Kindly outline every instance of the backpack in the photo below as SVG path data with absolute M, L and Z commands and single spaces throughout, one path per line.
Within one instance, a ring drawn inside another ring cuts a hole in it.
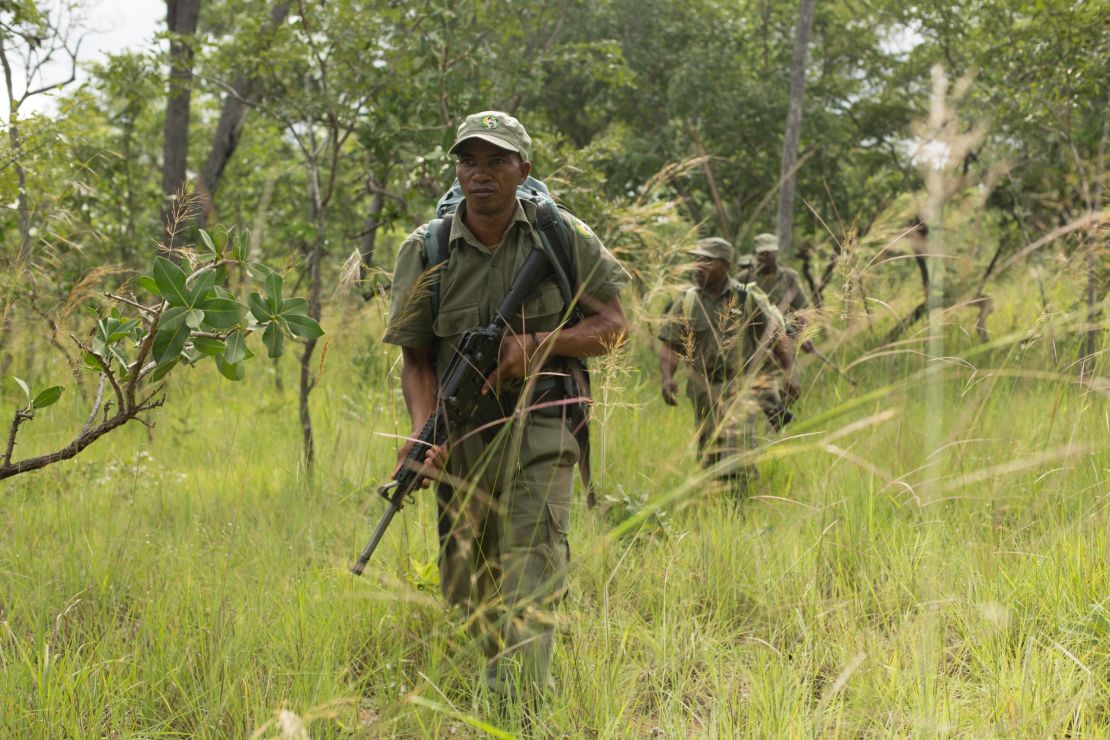
M 564 302 L 564 315 L 573 302 L 574 294 L 571 279 L 573 272 L 570 253 L 570 240 L 556 204 L 547 187 L 542 181 L 529 176 L 517 189 L 518 199 L 536 204 L 537 212 L 535 226 L 540 235 L 541 245 L 551 260 L 558 286 Z M 434 268 L 448 258 L 448 242 L 454 213 L 464 196 L 457 178 L 448 191 L 441 196 L 436 206 L 436 218 L 428 223 L 425 247 L 427 257 L 426 268 Z M 438 314 L 440 299 L 439 280 L 432 280 L 429 289 L 433 320 Z M 576 306 L 571 312 L 570 324 L 576 323 L 581 316 Z

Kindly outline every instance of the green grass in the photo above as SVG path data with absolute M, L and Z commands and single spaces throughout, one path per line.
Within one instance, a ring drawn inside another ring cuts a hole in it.
M 642 344 L 629 349 L 616 368 L 595 370 L 595 384 L 610 387 L 594 435 L 604 440 L 603 493 L 622 501 L 601 515 L 576 498 L 571 537 L 574 565 L 554 668 L 559 686 L 542 725 L 557 737 L 828 735 L 1103 736 L 1110 734 L 1110 453 L 1107 397 L 1077 383 L 1061 351 L 1074 356 L 1076 335 L 1060 328 L 1022 345 L 1035 318 L 1015 294 L 991 319 L 1000 340 L 986 350 L 953 327 L 948 346 L 969 363 L 948 366 L 944 413 L 924 409 L 920 356 L 879 356 L 852 369 L 858 388 L 811 363 L 799 421 L 763 458 L 758 488 L 739 511 L 703 480 L 692 458 L 690 409 L 660 403 L 653 360 Z M 377 343 L 381 316 L 374 306 L 331 323 L 331 346 L 313 402 L 319 465 L 312 481 L 301 472 L 293 363 L 282 364 L 285 393 L 277 392 L 266 361 L 256 362 L 243 385 L 231 385 L 209 368 L 178 374 L 153 432 L 135 424 L 102 440 L 76 460 L 7 481 L 0 490 L 0 735 L 7 737 L 203 737 L 292 736 L 302 725 L 312 737 L 476 736 L 486 729 L 517 733 L 519 716 L 500 716 L 474 680 L 481 663 L 459 619 L 444 607 L 435 583 L 435 537 L 429 495 L 403 512 L 361 580 L 346 573 L 384 505 L 369 489 L 390 471 L 396 434 L 408 430 L 391 352 Z M 61 403 L 27 426 L 17 451 L 24 456 L 57 444 L 82 421 L 80 399 L 71 387 Z M 940 418 L 948 446 L 929 463 L 922 450 L 926 426 Z M 859 335 L 835 354 L 846 362 L 870 339 Z

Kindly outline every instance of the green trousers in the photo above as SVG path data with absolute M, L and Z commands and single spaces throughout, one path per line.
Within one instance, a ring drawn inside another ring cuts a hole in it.
M 732 382 L 712 383 L 693 379 L 688 383 L 687 392 L 692 401 L 698 438 L 698 458 L 706 468 L 721 466 L 717 477 L 730 483 L 739 497 L 745 494 L 750 483 L 758 479 L 758 472 L 751 458 L 740 460 L 735 458 L 754 449 L 760 444 L 757 437 L 759 406 L 758 396 L 752 388 L 739 389 L 740 378 Z
M 451 483 L 439 485 L 440 582 L 445 599 L 464 610 L 472 633 L 481 641 L 488 661 L 483 677 L 488 686 L 502 697 L 539 697 L 550 685 L 550 667 L 554 644 L 554 609 L 565 593 L 569 551 L 567 536 L 577 445 L 562 417 L 532 414 L 519 422 L 457 438 L 450 447 L 447 468 Z

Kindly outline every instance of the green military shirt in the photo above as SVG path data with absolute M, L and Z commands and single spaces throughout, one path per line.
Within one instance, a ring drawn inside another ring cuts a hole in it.
M 491 322 L 497 307 L 539 237 L 534 225 L 536 205 L 519 201 L 502 241 L 495 247 L 484 246 L 465 225 L 465 200 L 452 220 L 447 248 L 449 257 L 434 270 L 427 270 L 426 224 L 409 235 L 400 247 L 393 277 L 391 308 L 383 342 L 409 347 L 429 348 L 438 340 L 437 368 L 445 368 L 460 337 L 468 329 Z M 626 272 L 590 228 L 574 216 L 561 212 L 568 237 L 572 267 L 572 288 L 601 305 L 614 298 L 627 278 Z M 546 281 L 523 305 L 521 315 L 511 318 L 510 329 L 516 333 L 557 330 L 564 317 L 564 299 L 555 280 Z M 429 287 L 434 279 L 440 282 L 439 314 L 433 317 Z M 594 313 L 588 301 L 579 305 L 584 315 Z
M 774 273 L 767 274 L 754 271 L 754 278 L 757 284 L 769 298 L 773 305 L 788 317 L 795 312 L 809 308 L 811 304 L 803 285 L 800 275 L 792 268 L 779 266 Z
M 726 382 L 734 378 L 750 363 L 773 332 L 783 324 L 781 313 L 769 302 L 765 294 L 754 284 L 744 285 L 731 279 L 719 296 L 713 297 L 700 287 L 691 287 L 669 307 L 659 339 L 683 356 L 695 376 L 710 383 Z

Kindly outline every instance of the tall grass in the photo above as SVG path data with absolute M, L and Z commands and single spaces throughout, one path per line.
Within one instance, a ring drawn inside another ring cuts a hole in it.
M 552 735 L 577 737 L 862 735 L 1098 736 L 1110 733 L 1110 527 L 1107 510 L 1110 457 L 1107 392 L 1077 382 L 1060 350 L 1075 353 L 1075 321 L 1041 320 L 1017 287 L 996 298 L 995 343 L 985 347 L 950 327 L 946 418 L 945 446 L 931 461 L 923 450 L 926 417 L 919 343 L 912 336 L 903 353 L 874 356 L 849 370 L 858 388 L 817 363 L 806 366 L 807 390 L 796 422 L 764 454 L 759 485 L 741 508 L 703 479 L 693 460 L 692 412 L 662 405 L 651 351 L 641 339 L 594 381 L 606 388 L 603 423 L 605 511 L 588 511 L 578 497 L 571 532 L 574 563 L 555 664 L 558 687 L 541 723 Z M 408 430 L 396 374 L 396 353 L 379 344 L 381 307 L 372 306 L 330 326 L 332 343 L 313 403 L 319 465 L 311 479 L 301 472 L 293 390 L 278 393 L 263 363 L 238 387 L 207 370 L 179 374 L 153 431 L 134 425 L 104 439 L 76 460 L 9 481 L 0 494 L 0 730 L 4 737 L 197 736 L 419 737 L 517 733 L 520 716 L 499 711 L 475 680 L 482 661 L 459 617 L 445 608 L 435 584 L 435 531 L 429 494 L 402 512 L 362 580 L 345 571 L 383 505 L 370 488 L 391 470 L 396 435 Z M 77 393 L 26 427 L 21 454 L 54 445 L 83 417 Z M 836 350 L 845 367 L 869 340 L 865 331 Z M 279 366 L 290 390 L 295 367 Z

